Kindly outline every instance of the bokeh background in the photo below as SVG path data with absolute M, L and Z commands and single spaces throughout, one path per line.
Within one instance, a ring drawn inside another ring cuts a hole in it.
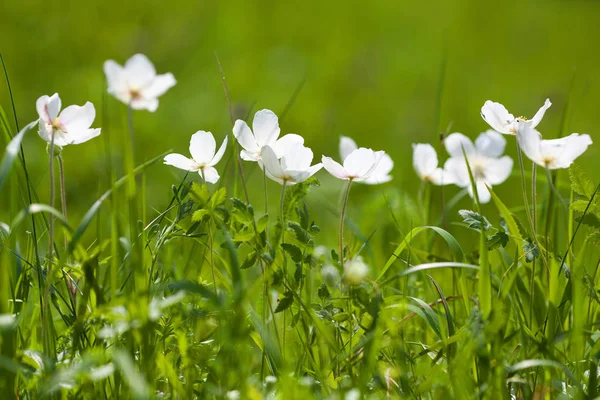
M 300 2 L 231 0 L 224 2 L 191 0 L 101 1 L 4 0 L 0 2 L 0 49 L 9 71 L 20 125 L 36 119 L 35 100 L 41 95 L 59 92 L 65 105 L 92 101 L 99 112 L 94 126 L 103 127 L 102 138 L 64 149 L 70 218 L 78 220 L 110 182 L 110 168 L 122 169 L 123 142 L 127 138 L 125 105 L 106 95 L 102 63 L 111 58 L 122 64 L 134 53 L 143 52 L 154 62 L 159 73 L 172 72 L 179 83 L 160 99 L 160 108 L 154 113 L 139 111 L 134 114 L 137 142 L 137 163 L 170 149 L 186 154 L 190 135 L 200 129 L 213 131 L 219 141 L 232 130 L 214 51 L 218 53 L 225 73 L 236 117 L 267 107 L 280 114 L 300 87 L 297 97 L 281 122 L 282 132 L 302 134 L 318 159 L 323 154 L 336 156 L 339 135 L 351 135 L 360 145 L 388 151 L 395 161 L 394 181 L 382 188 L 355 186 L 349 216 L 361 221 L 366 234 L 390 217 L 385 205 L 399 193 L 416 199 L 419 183 L 413 171 L 411 142 L 430 142 L 437 145 L 439 133 L 448 127 L 472 137 L 488 128 L 478 112 L 487 98 L 504 103 L 513 114 L 531 117 L 549 96 L 553 104 L 539 128 L 546 137 L 558 137 L 564 124 L 567 132 L 589 133 L 597 143 L 600 123 L 599 77 L 600 54 L 594 46 L 600 37 L 600 1 L 387 1 L 355 2 L 309 0 Z M 342 184 L 321 171 L 322 186 L 311 194 L 318 223 L 336 240 L 334 219 Z M 149 207 L 163 209 L 182 173 L 157 163 L 147 174 Z M 42 200 L 46 197 L 48 171 L 45 144 L 32 132 L 24 142 L 28 162 Z M 516 176 L 497 189 L 509 205 L 521 204 L 520 181 Z M 245 165 L 253 202 L 262 205 L 262 177 L 253 165 Z M 596 143 L 579 161 L 585 169 L 595 174 L 600 148 Z M 9 113 L 10 101 L 4 79 L 0 84 L 0 104 Z M 276 209 L 279 186 L 270 182 L 272 208 Z M 373 199 L 379 206 L 365 211 L 363 199 Z M 509 137 L 508 154 L 515 156 L 514 140 Z M 402 228 L 408 230 L 412 221 L 403 217 Z M 448 198 L 459 189 L 445 188 Z M 376 217 L 359 219 L 361 211 Z

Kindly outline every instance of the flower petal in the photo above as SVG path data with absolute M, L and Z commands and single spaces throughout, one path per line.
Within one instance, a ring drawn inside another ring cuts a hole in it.
M 573 162 L 577 158 L 581 155 L 587 150 L 588 146 L 592 144 L 592 140 L 588 134 L 584 134 L 580 135 L 576 133 L 574 133 L 565 138 L 565 143 L 564 148 L 556 162 L 557 168 L 568 168 Z
M 347 173 L 343 166 L 338 163 L 331 158 L 330 157 L 322 156 L 322 163 L 324 168 L 333 176 L 339 179 L 343 179 L 345 180 L 349 178 Z
M 389 175 L 389 174 L 393 168 L 394 164 L 392 159 L 388 154 L 384 154 L 381 159 L 379 163 L 373 171 L 369 177 L 362 181 L 363 183 L 372 185 L 385 183 L 391 180 L 393 176 Z
M 44 120 L 40 119 L 39 121 L 39 125 L 38 134 L 43 140 L 49 143 L 50 143 L 51 139 L 51 126 L 47 125 Z
M 190 159 L 180 154 L 172 153 L 164 157 L 164 164 L 173 166 L 180 169 L 189 171 L 193 171 L 197 169 L 197 163 Z
M 226 149 L 228 141 L 228 136 L 225 136 L 225 138 L 222 144 L 217 152 L 209 164 L 209 166 L 213 166 L 217 164 L 222 158 Z
M 440 186 L 451 184 L 455 184 L 456 178 L 450 173 L 444 169 L 440 168 L 436 168 L 429 176 L 429 180 L 432 184 Z
M 106 60 L 103 66 L 107 82 L 108 88 L 109 93 L 123 92 L 128 90 L 126 78 L 124 68 L 113 60 Z
M 142 97 L 149 98 L 154 98 L 160 96 L 177 83 L 172 73 L 167 73 L 160 75 L 156 76 L 150 84 L 150 85 L 145 88 L 141 90 Z
M 481 110 L 481 116 L 493 129 L 501 133 L 508 134 L 513 134 L 510 129 L 515 117 L 507 111 L 507 110 L 502 104 L 488 100 L 484 104 Z
M 417 174 L 421 179 L 425 179 L 430 176 L 433 171 L 437 168 L 438 164 L 438 159 L 437 154 L 434 148 L 429 144 L 413 144 L 413 166 Z
M 549 99 L 546 99 L 544 104 L 529 122 L 530 126 L 534 129 L 540 123 L 546 111 L 552 104 Z
M 449 178 L 450 182 L 460 187 L 466 187 L 470 185 L 470 179 L 467 166 L 465 162 L 464 157 L 454 157 L 450 158 L 445 162 L 443 171 L 447 171 L 445 177 Z
M 519 123 L 517 126 L 517 139 L 521 149 L 530 160 L 540 165 L 545 165 L 541 151 L 541 134 L 526 123 Z
M 453 133 L 444 139 L 444 144 L 448 153 L 453 157 L 457 157 L 464 158 L 463 150 L 464 148 L 464 154 L 469 155 L 475 153 L 476 149 L 472 142 L 468 137 L 461 133 Z
M 235 123 L 233 129 L 233 133 L 239 144 L 247 151 L 251 153 L 257 153 L 261 150 L 252 132 L 245 121 L 238 119 Z
M 73 134 L 64 135 L 66 143 L 75 145 L 76 144 L 80 144 L 90 140 L 100 135 L 101 131 L 100 127 L 95 129 L 85 129 L 77 131 L 77 133 Z
M 341 136 L 339 146 L 340 155 L 342 162 L 346 159 L 348 155 L 358 148 L 357 144 L 354 140 L 350 138 L 345 136 Z
M 491 195 L 484 181 L 477 181 L 476 184 L 476 188 L 480 204 L 485 204 L 489 202 L 491 199 Z M 468 187 L 467 187 L 469 195 L 473 198 L 474 198 L 473 193 L 473 187 L 470 183 Z
M 264 109 L 257 112 L 254 117 L 252 130 L 253 130 L 256 141 L 260 147 L 273 144 L 279 136 L 280 130 L 278 122 L 278 118 L 275 113 L 270 110 Z
M 512 171 L 513 164 L 513 160 L 509 156 L 505 156 L 500 158 L 489 158 L 484 165 L 484 170 L 485 182 L 491 185 L 496 185 L 504 182 L 510 175 Z
M 156 71 L 152 63 L 144 54 L 134 54 L 126 63 L 124 68 L 126 79 L 130 87 L 131 88 L 140 90 L 150 85 L 156 76 Z
M 313 158 L 313 153 L 311 149 L 306 147 L 301 144 L 296 143 L 295 146 L 289 148 L 287 153 L 282 157 L 280 162 L 282 167 L 283 171 L 292 170 L 299 171 L 306 170 L 309 168 Z
M 201 165 L 208 164 L 215 157 L 216 144 L 215 140 L 211 132 L 199 131 L 192 135 L 190 142 L 189 150 L 191 155 L 195 162 Z
M 359 148 L 348 155 L 343 162 L 344 169 L 350 178 L 357 179 L 363 179 L 367 177 L 371 174 L 379 160 L 375 153 L 372 149 L 363 148 Z M 382 155 L 378 155 L 380 160 Z
M 262 152 L 262 160 L 266 172 L 272 176 L 270 177 L 282 179 L 285 175 L 279 160 L 278 160 L 277 156 L 274 151 L 269 145 L 263 147 Z
M 159 103 L 158 99 L 154 98 L 149 99 L 143 98 L 140 98 L 131 100 L 131 105 L 132 109 L 140 110 L 144 109 L 154 113 L 157 110 Z M 129 100 L 123 102 L 129 105 Z M 123 98 L 128 98 L 128 96 Z M 121 102 L 123 100 L 120 98 Z
M 58 117 L 61 107 L 61 100 L 58 94 L 56 93 L 51 96 L 41 96 L 36 102 L 36 108 L 39 116 L 47 123 L 52 124 L 54 120 Z
M 92 124 L 96 115 L 95 107 L 91 102 L 87 102 L 82 106 L 72 105 L 67 107 L 60 113 L 59 120 L 60 124 L 64 127 L 66 132 L 74 135 L 81 130 L 87 130 Z
M 304 139 L 302 136 L 295 134 L 287 134 L 275 141 L 271 146 L 278 158 L 284 157 L 285 155 L 290 153 L 296 146 L 304 144 Z
M 214 167 L 206 167 L 200 170 L 199 171 L 200 175 L 204 177 L 205 181 L 209 183 L 216 183 L 219 179 L 220 177 L 217 171 Z
M 497 157 L 501 156 L 504 152 L 506 144 L 506 140 L 503 135 L 493 130 L 488 130 L 479 135 L 475 142 L 475 146 L 479 154 L 484 155 L 490 157 Z

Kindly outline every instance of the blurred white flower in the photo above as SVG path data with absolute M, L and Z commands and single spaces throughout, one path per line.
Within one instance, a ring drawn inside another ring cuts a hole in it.
M 61 147 L 72 144 L 80 144 L 100 135 L 101 128 L 89 129 L 95 118 L 95 109 L 92 103 L 87 102 L 82 106 L 73 105 L 66 107 L 61 113 L 61 100 L 58 94 L 56 93 L 51 96 L 44 95 L 37 99 L 36 106 L 37 112 L 39 116 L 39 136 L 47 142 L 51 143 L 53 132 L 54 134 L 54 144 Z
M 344 280 L 348 283 L 352 285 L 358 285 L 365 279 L 369 272 L 369 268 L 360 256 L 358 256 L 351 260 L 347 261 L 344 265 Z
M 322 162 L 325 169 L 334 177 L 344 180 L 350 180 L 359 182 L 364 181 L 370 177 L 377 167 L 385 154 L 385 151 L 376 151 L 366 148 L 359 148 L 347 154 L 343 161 L 343 165 L 339 164 L 330 157 L 322 156 Z
M 438 163 L 439 163 L 436 151 L 430 144 L 413 144 L 413 166 L 420 179 L 426 182 L 429 182 L 435 185 L 445 185 L 454 183 L 452 179 L 452 175 L 448 174 L 444 169 L 438 167 Z
M 211 132 L 199 131 L 191 136 L 189 151 L 193 158 L 188 158 L 180 154 L 173 153 L 164 157 L 164 163 L 175 167 L 181 169 L 189 171 L 197 171 L 200 176 L 204 178 L 206 182 L 216 183 L 220 177 L 217 171 L 214 167 L 222 158 L 227 145 L 227 138 L 226 136 L 220 148 L 215 155 L 216 147 L 216 142 Z
M 326 284 L 330 287 L 335 287 L 340 281 L 340 274 L 337 268 L 329 264 L 325 264 L 321 269 L 321 275 Z
M 469 138 L 460 133 L 453 133 L 444 140 L 445 146 L 451 158 L 446 161 L 444 168 L 452 177 L 453 183 L 460 187 L 466 187 L 471 197 L 473 197 L 473 193 L 467 166 L 464 155 L 466 155 L 476 186 L 480 203 L 486 203 L 490 201 L 491 197 L 490 193 L 486 186 L 492 187 L 505 181 L 512 171 L 513 161 L 509 156 L 502 156 L 506 143 L 505 137 L 492 129 L 480 134 L 474 144 Z
M 322 168 L 323 164 L 319 163 L 312 166 L 313 154 L 312 150 L 299 143 L 295 143 L 286 149 L 285 153 L 279 158 L 274 149 L 270 145 L 265 145 L 262 149 L 262 159 L 267 177 L 281 184 L 291 185 L 302 182 L 309 178 Z
M 257 112 L 254 117 L 252 131 L 245 121 L 238 119 L 235 123 L 233 129 L 233 134 L 243 149 L 239 156 L 244 160 L 257 162 L 262 166 L 262 151 L 265 146 L 270 146 L 275 153 L 278 159 L 283 156 L 287 149 L 298 144 L 304 145 L 304 139 L 300 136 L 296 134 L 287 134 L 279 139 L 280 131 L 277 115 L 270 110 L 264 109 Z
M 122 102 L 129 105 L 134 109 L 144 109 L 153 112 L 157 109 L 159 103 L 158 98 L 177 83 L 174 77 L 171 73 L 157 75 L 155 68 L 151 61 L 144 54 L 135 54 L 125 63 L 124 67 L 112 60 L 107 60 L 104 64 L 104 70 L 108 85 L 108 92 Z
M 392 178 L 390 173 L 394 166 L 394 162 L 388 154 L 384 154 L 379 163 L 370 176 L 363 180 L 362 183 L 369 184 L 379 184 L 389 182 Z M 343 135 L 340 139 L 339 149 L 342 162 L 354 151 L 358 149 L 356 142 L 352 139 Z
M 544 104 L 530 121 L 523 116 L 516 118 L 511 114 L 507 110 L 502 104 L 488 100 L 484 104 L 481 110 L 481 114 L 484 120 L 496 131 L 505 134 L 516 135 L 517 125 L 520 122 L 524 122 L 532 128 L 535 128 L 541 121 L 546 111 L 552 104 L 549 99 L 546 99 Z
M 588 134 L 579 134 L 575 133 L 563 138 L 548 140 L 543 140 L 541 134 L 527 124 L 519 124 L 517 130 L 517 138 L 522 150 L 529 159 L 535 163 L 547 169 L 557 169 L 568 168 L 574 161 L 577 158 L 587 150 L 588 146 L 592 144 L 592 140 Z

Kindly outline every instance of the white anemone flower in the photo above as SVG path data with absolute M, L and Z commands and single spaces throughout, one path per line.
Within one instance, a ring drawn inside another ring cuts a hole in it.
M 321 169 L 323 165 L 319 163 L 312 166 L 313 154 L 312 150 L 298 143 L 287 147 L 284 154 L 279 158 L 275 151 L 271 146 L 267 145 L 262 148 L 262 160 L 267 177 L 283 185 L 293 185 L 304 181 Z
M 431 144 L 413 144 L 413 166 L 417 174 L 422 181 L 431 183 L 435 185 L 445 185 L 454 183 L 452 175 L 447 173 L 443 168 L 438 167 L 439 162 L 436 151 Z
M 172 73 L 157 75 L 155 68 L 151 61 L 144 54 L 135 54 L 122 66 L 112 60 L 107 60 L 104 64 L 104 70 L 108 85 L 108 92 L 122 102 L 137 110 L 144 109 L 153 112 L 157 110 L 159 104 L 158 97 L 162 95 L 169 89 L 175 85 L 176 81 Z
M 227 138 L 226 136 L 220 148 L 215 155 L 216 147 L 216 142 L 211 132 L 199 131 L 192 135 L 190 142 L 189 150 L 192 157 L 188 158 L 183 155 L 174 153 L 165 156 L 164 161 L 165 165 L 170 165 L 183 170 L 192 171 L 197 171 L 202 178 L 207 182 L 212 183 L 216 183 L 220 177 L 214 166 L 220 161 L 224 154 L 227 144 Z
M 353 151 L 345 157 L 342 164 L 340 164 L 331 158 L 326 156 L 322 156 L 322 162 L 325 169 L 333 176 L 339 179 L 355 181 L 359 182 L 364 181 L 369 178 L 378 166 L 385 154 L 385 151 L 374 151 L 371 149 L 361 147 Z
M 233 128 L 233 134 L 243 149 L 239 156 L 244 160 L 257 162 L 262 166 L 262 151 L 265 146 L 270 146 L 277 156 L 278 159 L 284 155 L 286 148 L 295 144 L 304 145 L 304 138 L 296 134 L 287 134 L 279 139 L 280 131 L 279 124 L 277 115 L 272 110 L 264 109 L 255 113 L 251 130 L 245 121 L 237 119 Z
M 514 135 L 516 134 L 517 126 L 520 122 L 524 122 L 532 128 L 535 128 L 541 121 L 546 111 L 552 104 L 549 99 L 546 99 L 544 104 L 538 111 L 531 120 L 521 116 L 521 117 L 516 118 L 511 114 L 507 110 L 502 104 L 488 100 L 483 104 L 481 111 L 481 115 L 486 122 L 495 130 L 501 133 Z
M 102 129 L 98 128 L 90 128 L 95 118 L 95 110 L 94 106 L 91 102 L 87 102 L 82 106 L 73 105 L 66 107 L 61 113 L 61 100 L 58 94 L 56 93 L 51 96 L 44 95 L 37 99 L 36 106 L 37 112 L 39 116 L 39 136 L 49 144 L 52 140 L 52 136 L 54 136 L 54 144 L 60 147 L 72 144 L 80 144 L 100 135 Z
M 583 154 L 592 143 L 591 137 L 587 134 L 579 134 L 575 133 L 563 138 L 548 140 L 543 140 L 540 133 L 527 124 L 519 124 L 517 131 L 517 138 L 522 150 L 529 159 L 535 163 L 547 169 L 556 169 L 569 168 L 576 158 Z
M 478 196 L 480 203 L 488 203 L 492 196 L 487 188 L 502 183 L 509 177 L 512 170 L 513 160 L 508 156 L 502 156 L 506 145 L 506 139 L 500 134 L 492 129 L 480 134 L 474 143 L 467 137 L 460 133 L 453 133 L 444 140 L 445 146 L 451 158 L 446 161 L 444 169 L 452 175 L 453 183 L 460 187 L 466 187 L 471 197 L 474 196 L 465 158 L 466 155 L 476 186 Z
M 374 185 L 389 182 L 392 178 L 390 173 L 394 166 L 394 162 L 388 154 L 384 154 L 376 168 L 369 177 L 362 181 L 362 183 Z M 352 139 L 343 135 L 340 139 L 339 149 L 342 162 L 355 150 L 358 149 L 356 142 Z

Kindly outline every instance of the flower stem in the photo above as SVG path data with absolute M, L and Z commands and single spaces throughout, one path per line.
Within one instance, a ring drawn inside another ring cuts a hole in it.
M 48 330 L 49 320 L 48 322 L 49 314 L 49 294 L 52 274 L 54 242 L 54 215 L 49 215 L 49 229 L 48 227 L 49 237 L 48 264 L 47 271 L 43 305 L 44 305 L 43 315 L 46 319 L 43 323 L 43 332 L 44 342 L 49 341 L 50 332 Z M 50 200 L 50 207 L 54 209 L 55 197 L 54 166 L 54 148 L 55 132 L 53 128 L 52 131 L 49 153 Z
M 282 230 L 282 243 L 285 243 L 285 231 L 286 219 L 284 211 L 284 204 L 285 194 L 287 183 L 288 182 L 284 180 L 282 185 L 282 189 L 280 201 L 280 211 Z
M 531 222 L 532 234 L 534 243 L 537 243 L 536 230 L 536 168 L 536 164 L 532 162 L 532 197 Z M 535 280 L 536 260 L 535 256 L 532 261 L 531 279 L 530 283 L 531 297 L 530 319 L 532 322 L 534 304 L 535 288 Z
M 64 165 L 63 160 L 61 155 L 58 155 L 59 168 L 60 174 L 60 179 L 61 199 L 61 203 L 62 213 L 65 220 L 68 220 L 67 216 L 66 193 L 65 184 Z M 67 236 L 64 237 L 65 252 L 67 248 Z
M 211 226 L 211 222 L 209 219 L 208 226 L 209 238 L 210 244 L 209 248 L 210 254 L 210 263 L 213 282 L 215 296 L 217 296 L 217 284 L 215 276 L 214 266 L 213 253 L 213 236 Z
M 345 213 L 349 196 L 351 185 L 353 180 L 349 178 L 342 205 L 340 217 L 339 232 L 339 257 L 342 273 L 344 268 L 343 239 L 343 234 L 345 217 Z
M 524 206 L 529 225 L 533 232 L 534 231 L 532 223 L 527 196 L 527 192 L 524 171 L 524 167 L 522 154 L 519 143 L 517 137 L 516 143 L 519 162 L 521 178 L 523 199 L 524 201 Z

